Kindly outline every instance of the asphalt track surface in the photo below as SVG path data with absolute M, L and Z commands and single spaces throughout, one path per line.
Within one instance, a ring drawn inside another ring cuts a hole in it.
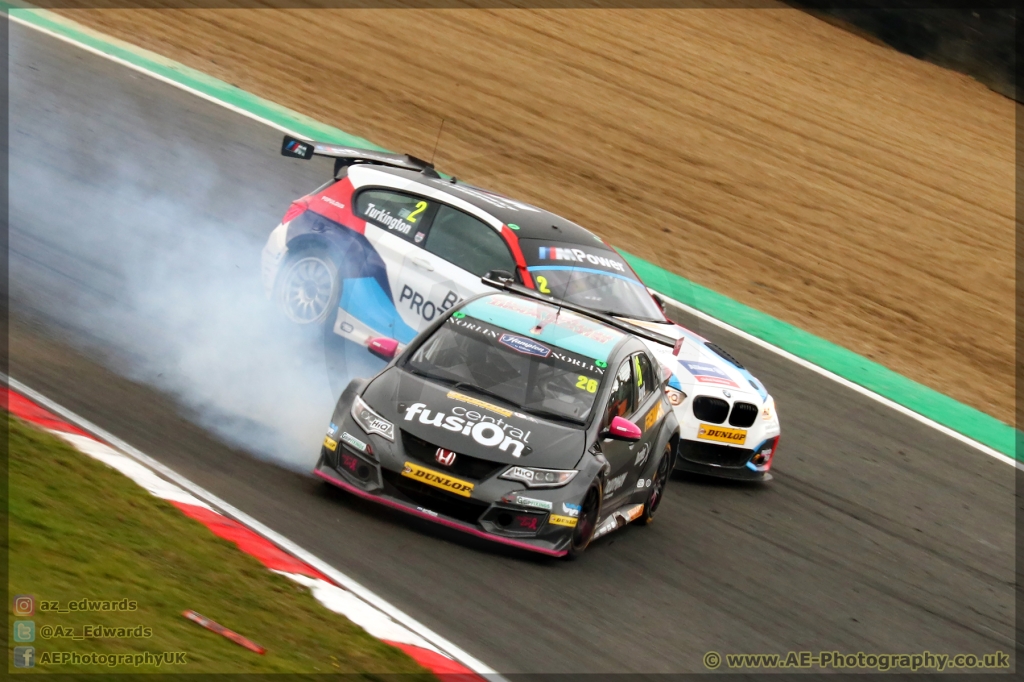
M 210 155 L 223 177 L 201 209 L 206 216 L 263 238 L 292 199 L 321 184 L 329 165 L 297 162 L 279 157 L 280 133 L 204 101 L 13 23 L 10 27 L 11 291 L 10 371 L 15 377 L 120 437 L 329 562 L 500 672 L 698 672 L 704 653 L 784 653 L 790 650 L 975 653 L 1014 649 L 1014 469 L 750 343 L 680 314 L 677 319 L 729 349 L 762 379 L 779 404 L 784 431 L 773 482 L 763 486 L 675 477 L 654 525 L 623 530 L 595 543 L 581 561 L 572 563 L 527 556 L 424 524 L 332 491 L 312 478 L 259 460 L 209 434 L 172 397 L 122 376 L 127 357 L 105 350 L 60 313 L 60 302 L 74 300 L 77 308 L 124 295 L 116 263 L 77 257 L 52 228 L 79 211 L 146 230 L 145 221 L 107 183 L 113 164 L 131 158 L 143 169 L 137 181 L 172 202 L 195 200 L 178 194 L 185 181 L 173 160 L 194 152 Z M 243 210 L 263 218 L 241 226 L 232 221 Z

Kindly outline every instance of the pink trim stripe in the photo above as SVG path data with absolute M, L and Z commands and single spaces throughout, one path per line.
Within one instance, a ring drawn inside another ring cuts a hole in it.
M 399 502 L 383 497 L 368 493 L 339 479 L 333 477 L 316 469 L 313 474 L 332 484 L 364 499 L 396 509 L 417 517 L 491 541 L 550 556 L 561 557 L 567 555 L 567 550 L 552 550 L 538 547 L 519 541 L 489 534 L 483 531 L 456 522 L 419 511 Z

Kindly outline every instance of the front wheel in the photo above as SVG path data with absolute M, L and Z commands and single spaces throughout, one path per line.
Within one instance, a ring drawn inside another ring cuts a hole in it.
M 591 541 L 595 532 L 600 510 L 601 492 L 600 482 L 596 482 L 588 491 L 583 501 L 573 533 L 566 558 L 572 560 L 578 558 L 585 550 Z
M 653 522 L 655 514 L 663 498 L 668 479 L 671 473 L 672 453 L 671 443 L 666 444 L 664 453 L 652 483 L 649 495 L 645 502 L 640 519 L 645 525 Z
M 277 284 L 277 300 L 286 316 L 294 323 L 304 325 L 325 325 L 338 306 L 342 285 L 338 267 L 325 249 L 313 248 L 296 254 L 288 260 L 281 272 Z

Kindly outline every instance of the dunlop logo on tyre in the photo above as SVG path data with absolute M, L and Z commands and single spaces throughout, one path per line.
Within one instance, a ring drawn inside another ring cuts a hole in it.
M 733 429 L 701 424 L 698 429 L 697 438 L 700 439 L 726 443 L 730 444 L 741 445 L 745 443 L 747 431 L 742 429 Z
M 402 476 L 407 477 L 425 484 L 465 497 L 470 497 L 475 485 L 448 475 L 405 461 Z

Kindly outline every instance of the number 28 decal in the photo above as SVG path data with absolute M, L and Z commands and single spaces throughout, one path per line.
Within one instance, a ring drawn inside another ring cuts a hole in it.
M 596 393 L 598 382 L 594 379 L 589 378 L 583 375 L 579 375 L 576 387 L 586 391 L 589 393 Z

